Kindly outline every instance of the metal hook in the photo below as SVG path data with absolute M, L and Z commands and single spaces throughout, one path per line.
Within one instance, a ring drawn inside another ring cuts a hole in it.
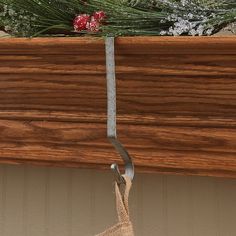
M 108 109 L 107 130 L 107 134 L 108 138 L 123 159 L 125 166 L 125 175 L 129 177 L 132 181 L 134 177 L 134 166 L 131 158 L 128 152 L 127 151 L 120 142 L 117 137 L 116 126 L 116 88 L 115 65 L 115 54 L 114 37 L 107 37 L 106 40 L 106 59 L 107 81 L 107 91 Z M 120 185 L 121 183 L 125 184 L 125 180 L 121 174 L 118 166 L 116 163 L 111 165 L 111 169 L 115 172 L 116 180 Z

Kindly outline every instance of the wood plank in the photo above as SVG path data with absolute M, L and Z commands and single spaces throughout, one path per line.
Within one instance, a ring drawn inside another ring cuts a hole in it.
M 235 37 L 194 37 L 190 36 L 184 37 L 147 37 L 138 36 L 134 37 L 120 37 L 116 39 L 117 48 L 121 52 L 129 52 L 132 54 L 139 54 L 143 51 L 146 55 L 159 53 L 164 55 L 173 53 L 178 54 L 235 54 Z M 24 39 L 14 38 L 2 38 L 0 41 L 0 48 L 1 54 L 10 55 L 28 55 L 37 53 L 41 55 L 44 54 L 58 55 L 62 54 L 67 55 L 78 55 L 83 52 L 83 53 L 96 55 L 100 53 L 104 54 L 104 39 L 93 37 L 83 37 L 79 38 L 42 38 Z
M 107 168 L 108 162 L 112 163 L 112 159 L 120 159 L 106 138 L 106 93 L 104 41 L 100 39 L 81 39 L 77 40 L 73 39 L 6 39 L 0 40 L 0 112 L 1 141 L 0 162 L 5 163 L 27 163 L 40 165 L 97 168 Z M 109 160 L 104 158 L 110 156 Z
M 236 38 L 230 37 L 225 38 L 205 37 L 192 38 L 186 37 L 128 37 L 116 39 L 116 59 L 118 111 L 118 134 L 121 141 L 131 153 L 138 171 L 232 177 L 236 177 L 236 76 Z M 107 169 L 112 162 L 122 163 L 120 158 L 106 138 L 106 89 L 104 39 L 86 38 L 34 39 L 0 39 L 0 163 L 25 163 L 43 165 Z
M 149 44 L 145 48 L 143 43 L 138 41 L 135 47 L 130 46 L 131 42 L 117 46 L 117 59 L 118 99 L 118 132 L 120 139 L 135 158 L 137 166 L 143 166 L 144 161 L 151 169 L 156 167 L 169 172 L 190 173 L 208 175 L 235 176 L 235 164 L 236 118 L 236 85 L 235 81 L 236 71 L 236 51 L 233 46 L 230 54 L 222 54 L 221 42 L 214 38 L 212 41 L 206 41 L 204 45 L 201 37 L 183 45 L 182 39 L 175 41 L 175 49 L 171 46 L 172 38 L 166 42 Z M 194 43 L 199 43 L 198 47 L 194 48 L 190 54 L 190 50 Z M 212 50 L 212 44 L 216 46 L 214 54 Z M 167 50 L 165 55 L 162 50 Z M 163 49 L 159 48 L 163 43 Z M 167 46 L 172 50 L 168 51 Z M 195 52 L 196 48 L 200 50 Z M 231 38 L 228 40 L 236 40 Z
M 104 48 L 104 40 L 100 38 L 90 37 L 82 37 L 78 38 L 2 38 L 0 41 L 0 47 L 1 55 L 60 55 L 77 55 L 78 57 L 82 55 L 98 55 L 100 54 L 105 55 Z M 65 59 L 67 58 L 63 57 Z

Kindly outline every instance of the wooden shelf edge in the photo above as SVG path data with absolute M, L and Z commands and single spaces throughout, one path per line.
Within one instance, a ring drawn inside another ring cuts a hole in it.
M 155 53 L 164 54 L 184 54 L 188 53 L 195 54 L 236 54 L 236 37 L 214 37 L 210 36 L 200 37 L 183 36 L 175 37 L 171 36 L 155 37 L 140 36 L 136 37 L 117 37 L 115 42 L 116 42 L 117 53 L 121 53 L 125 51 L 135 54 L 139 54 L 141 52 L 136 49 L 145 50 L 146 54 L 151 54 Z M 105 54 L 104 49 L 104 39 L 96 37 L 82 37 L 72 38 L 69 37 L 65 38 L 4 38 L 0 39 L 0 54 L 8 54 L 13 53 L 9 50 L 12 46 L 14 49 L 18 48 L 25 51 L 26 54 L 30 52 L 30 49 L 44 46 L 47 48 L 41 48 L 41 54 L 47 53 L 60 54 L 62 47 L 66 47 L 69 49 L 73 48 L 74 49 L 67 52 L 64 49 L 64 54 L 70 53 L 75 54 L 82 50 L 86 50 L 90 47 L 96 51 Z M 58 51 L 49 52 L 47 49 L 48 47 L 58 48 Z M 79 44 L 84 47 L 78 48 Z M 156 50 L 152 51 L 154 46 Z M 5 48 L 8 47 L 8 50 Z
M 133 157 L 138 172 L 225 177 L 236 178 L 236 159 L 234 155 L 236 151 L 236 113 L 236 79 L 236 37 L 118 37 L 116 41 L 118 132 L 122 142 Z M 106 106 L 105 50 L 104 39 L 83 37 L 84 38 L 70 38 L 0 39 L 0 116 L 1 120 L 0 125 L 1 132 L 0 141 L 0 163 L 17 164 L 28 164 L 65 167 L 107 169 L 113 161 L 122 162 L 106 139 Z M 146 149 L 152 157 L 147 158 Z M 184 152 L 188 153 L 189 163 L 186 156 Z M 221 163 L 224 157 L 226 161 Z

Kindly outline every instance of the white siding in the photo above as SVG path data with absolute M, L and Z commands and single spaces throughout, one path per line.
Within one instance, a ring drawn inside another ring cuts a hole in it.
M 0 236 L 92 236 L 115 223 L 116 219 L 114 200 L 113 177 L 110 172 L 100 172 L 87 170 L 17 166 L 0 165 Z M 236 180 L 211 178 L 171 176 L 137 174 L 131 195 L 130 203 L 132 216 L 137 236 L 236 236 L 236 206 L 235 202 L 236 196 Z

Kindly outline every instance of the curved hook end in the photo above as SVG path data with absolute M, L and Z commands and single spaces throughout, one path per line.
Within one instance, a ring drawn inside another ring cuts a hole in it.
M 118 184 L 125 184 L 126 182 L 124 178 L 121 174 L 119 168 L 119 166 L 115 163 L 114 162 L 111 166 L 111 168 L 115 175 L 116 180 Z M 134 177 L 134 167 L 132 161 L 131 163 L 127 163 L 125 167 L 126 168 L 125 175 L 127 175 L 132 181 Z
M 116 180 L 118 184 L 125 184 L 125 180 L 122 176 L 119 169 L 118 165 L 115 163 L 114 162 L 111 166 L 111 168 L 115 175 Z

